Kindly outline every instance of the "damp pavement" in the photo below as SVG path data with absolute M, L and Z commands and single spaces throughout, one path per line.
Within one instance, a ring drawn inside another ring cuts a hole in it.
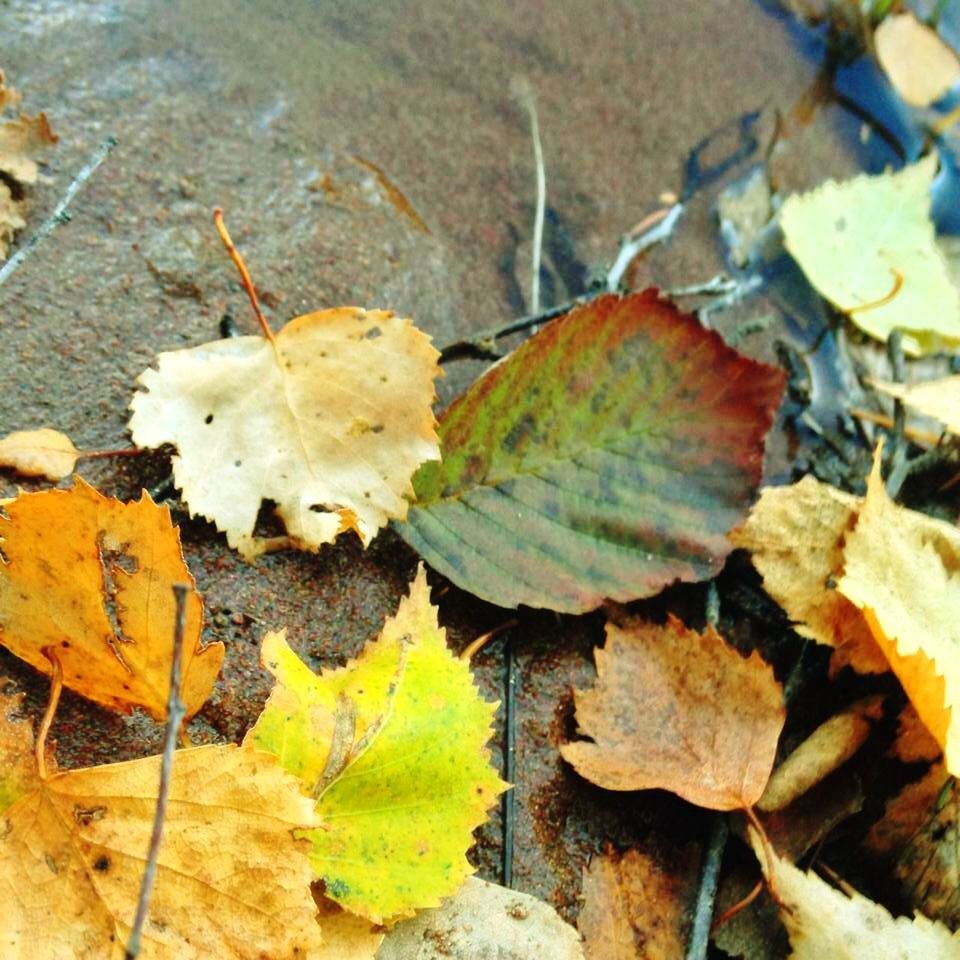
M 558 300 L 578 292 L 614 260 L 621 235 L 681 188 L 684 161 L 695 143 L 749 111 L 789 110 L 814 82 L 817 64 L 799 51 L 787 23 L 750 0 L 617 0 L 521 0 L 369 2 L 8 0 L 0 4 L 1 66 L 31 112 L 45 109 L 60 140 L 32 197 L 28 237 L 100 141 L 114 135 L 120 144 L 71 205 L 72 222 L 56 231 L 0 290 L 0 431 L 54 425 L 85 449 L 123 447 L 133 381 L 157 353 L 214 339 L 226 314 L 246 333 L 256 330 L 245 298 L 211 224 L 211 210 L 219 205 L 262 293 L 273 327 L 303 312 L 344 304 L 389 308 L 413 318 L 441 346 L 524 313 L 535 185 L 528 117 L 509 92 L 513 77 L 526 77 L 535 93 L 546 166 L 548 211 L 545 294 Z M 606 840 L 627 847 L 659 837 L 703 841 L 710 817 L 661 792 L 611 795 L 582 782 L 561 760 L 556 745 L 574 733 L 572 690 L 592 681 L 592 648 L 602 641 L 602 619 L 521 610 L 518 625 L 475 657 L 476 678 L 487 698 L 511 699 L 515 755 L 511 879 L 517 888 L 549 900 L 568 918 L 576 917 L 581 869 Z M 349 538 L 316 554 L 280 553 L 247 566 L 208 523 L 191 520 L 174 494 L 169 501 L 206 608 L 205 638 L 227 644 L 226 664 L 216 690 L 190 728 L 195 742 L 238 740 L 257 716 L 271 685 L 257 653 L 265 629 L 287 626 L 291 643 L 315 668 L 354 656 L 395 608 L 416 568 L 417 557 L 388 529 L 366 551 Z M 161 731 L 146 716 L 119 717 L 66 693 L 52 731 L 64 767 L 142 756 L 160 749 Z M 633 284 L 667 287 L 706 280 L 723 268 L 714 207 L 717 185 L 692 201 L 680 229 L 629 275 Z M 841 143 L 851 120 L 826 106 L 777 159 L 778 187 L 793 190 L 854 169 Z M 455 651 L 512 616 L 431 576 L 441 617 Z M 166 478 L 164 455 L 82 462 L 80 473 L 106 493 L 129 499 Z M 486 879 L 504 880 L 503 816 L 496 811 L 470 854 Z M 2 650 L 0 664 L 36 716 L 45 702 L 47 683 Z M 439 389 L 446 404 L 484 368 L 479 360 L 449 363 Z M 429 230 L 389 202 L 369 164 L 384 171 Z M 705 590 L 696 586 L 673 589 L 659 604 L 699 610 Z M 504 706 L 491 747 L 494 761 L 504 763 Z M 740 347 L 771 359 L 769 341 Z M 16 490 L 13 477 L 2 476 L 0 497 Z

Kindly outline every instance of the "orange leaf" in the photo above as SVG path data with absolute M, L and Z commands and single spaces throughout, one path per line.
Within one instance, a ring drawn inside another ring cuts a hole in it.
M 596 651 L 598 683 L 592 690 L 576 692 L 576 714 L 580 730 L 595 740 L 561 745 L 562 754 L 586 779 L 611 790 L 665 788 L 696 804 L 713 809 L 728 810 L 751 806 L 759 799 L 769 778 L 785 716 L 781 689 L 770 668 L 755 651 L 745 660 L 710 627 L 702 634 L 688 629 L 672 615 L 665 627 L 637 622 L 624 628 L 607 623 L 607 647 Z
M 52 668 L 42 649 L 53 647 L 62 666 L 65 685 L 96 702 L 124 712 L 138 705 L 160 721 L 166 714 L 175 609 L 172 584 L 194 582 L 182 558 L 179 536 L 166 507 L 157 507 L 145 492 L 139 502 L 125 504 L 104 496 L 79 478 L 72 489 L 23 494 L 6 505 L 0 519 L 0 642 L 19 657 L 48 675 Z M 207 699 L 223 661 L 225 648 L 219 643 L 199 648 L 203 605 L 193 592 L 188 596 L 181 694 L 189 718 Z

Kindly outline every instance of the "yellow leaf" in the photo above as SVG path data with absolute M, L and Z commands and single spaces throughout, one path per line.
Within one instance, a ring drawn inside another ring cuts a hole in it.
M 925 416 L 931 417 L 941 422 L 950 433 L 960 436 L 960 374 L 939 379 L 910 385 L 874 382 L 873 387 L 886 394 L 901 399 L 906 406 Z
M 944 750 L 947 769 L 954 774 L 960 773 L 960 532 L 955 527 L 896 505 L 887 495 L 881 476 L 878 454 L 868 482 L 868 488 L 854 530 L 848 534 L 844 551 L 844 572 L 837 588 L 861 610 L 877 642 L 924 724 Z
M 138 705 L 160 721 L 166 716 L 175 613 L 173 583 L 194 584 L 183 560 L 177 528 L 172 525 L 168 508 L 155 505 L 146 493 L 138 502 L 127 504 L 105 497 L 78 477 L 72 489 L 20 494 L 0 512 L 0 552 L 6 561 L 0 565 L 0 643 L 37 669 L 49 675 L 52 666 L 42 650 L 51 646 L 62 666 L 65 686 L 112 709 L 128 712 Z M 203 605 L 194 591 L 188 595 L 181 692 L 188 718 L 197 711 L 209 695 L 225 656 L 222 643 L 199 647 Z
M 268 634 L 263 643 L 262 660 L 278 681 L 259 719 L 248 735 L 254 745 L 276 754 L 285 768 L 300 777 L 315 796 L 324 828 L 310 831 L 311 862 L 327 896 L 347 909 L 377 922 L 391 922 L 452 894 L 473 869 L 465 858 L 475 828 L 485 820 L 487 812 L 505 786 L 490 766 L 486 745 L 496 704 L 485 703 L 478 695 L 467 664 L 449 653 L 422 567 L 409 593 L 376 640 L 344 668 L 313 675 L 290 650 L 282 634 Z
M 70 475 L 74 470 L 79 453 L 68 436 L 58 431 L 48 428 L 41 428 L 36 430 L 13 432 L 0 439 L 0 467 L 10 468 L 25 476 L 37 476 L 56 481 Z
M 378 949 L 384 938 L 384 930 L 369 920 L 346 911 L 326 898 L 315 894 L 323 938 L 323 945 L 319 953 L 312 960 L 374 960 Z
M 592 690 L 575 692 L 577 728 L 596 742 L 579 741 L 561 745 L 561 754 L 582 776 L 611 791 L 665 788 L 698 805 L 725 811 L 750 806 L 760 798 L 769 778 L 785 716 L 782 691 L 770 668 L 755 651 L 745 659 L 709 626 L 703 634 L 688 629 L 673 616 L 664 627 L 637 621 L 624 628 L 607 623 L 607 646 L 596 651 L 598 681 Z
M 260 960 L 264 957 L 315 956 L 321 945 L 305 847 L 293 839 L 295 829 L 316 823 L 310 801 L 299 792 L 297 782 L 281 769 L 274 758 L 245 746 L 203 746 L 176 752 L 155 886 L 142 939 L 142 960 Z M 40 782 L 34 765 L 29 723 L 7 719 L 17 700 L 0 694 L 0 754 L 6 762 L 0 777 L 4 807 L 0 812 L 0 952 L 5 957 L 38 960 L 120 960 L 135 914 L 152 827 L 160 773 L 160 757 L 57 773 Z
M 930 27 L 922 23 L 911 13 L 888 15 L 875 30 L 874 39 L 877 58 L 895 88 L 905 102 L 915 106 L 925 107 L 939 99 L 960 79 L 960 62 L 951 47 Z
M 784 609 L 800 635 L 836 648 L 832 664 L 834 670 L 848 663 L 862 673 L 886 672 L 890 666 L 877 647 L 861 612 L 844 596 L 830 586 L 842 572 L 844 538 L 854 523 L 860 500 L 807 476 L 793 486 L 764 488 L 745 525 L 729 534 L 735 546 L 751 551 L 754 564 L 763 577 L 765 589 Z
M 789 197 L 783 205 L 781 219 L 786 245 L 814 287 L 871 336 L 884 342 L 895 328 L 905 330 L 904 349 L 914 355 L 960 345 L 960 294 L 950 280 L 946 259 L 937 244 L 930 214 L 930 188 L 937 166 L 936 152 L 898 172 L 874 176 L 862 175 L 841 183 L 830 180 L 809 193 Z
M 856 893 L 849 897 L 828 885 L 815 874 L 802 871 L 770 851 L 768 856 L 759 846 L 755 832 L 751 828 L 751 838 L 767 879 L 776 890 L 782 902 L 781 917 L 789 933 L 793 960 L 951 960 L 960 959 L 960 935 L 952 935 L 947 928 L 922 916 L 893 918 L 885 908 Z
M 293 544 L 313 550 L 348 530 L 355 530 L 365 545 L 390 518 L 405 518 L 412 493 L 411 476 L 422 462 L 440 457 L 432 409 L 438 354 L 427 337 L 406 320 L 385 311 L 338 308 L 301 316 L 289 322 L 271 342 L 259 335 L 230 338 L 179 351 L 159 354 L 157 370 L 148 369 L 137 379 L 141 389 L 131 402 L 130 430 L 138 446 L 177 445 L 173 474 L 193 515 L 209 517 L 248 560 L 268 547 L 252 534 L 262 500 L 274 501 Z

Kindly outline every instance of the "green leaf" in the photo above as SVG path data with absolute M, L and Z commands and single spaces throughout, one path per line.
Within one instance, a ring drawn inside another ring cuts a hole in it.
M 781 222 L 787 247 L 813 286 L 869 335 L 884 342 L 895 328 L 905 330 L 904 349 L 914 355 L 960 346 L 960 293 L 951 281 L 947 261 L 937 242 L 931 216 L 930 187 L 937 168 L 936 153 L 897 172 L 874 176 L 862 175 L 843 182 L 828 181 L 809 193 L 789 197 L 782 207 Z
M 265 636 L 261 659 L 278 681 L 259 719 L 248 735 L 257 747 L 277 755 L 284 768 L 300 777 L 314 794 L 324 827 L 304 832 L 312 844 L 310 859 L 316 874 L 325 884 L 325 895 L 346 909 L 380 923 L 411 915 L 418 909 L 437 905 L 442 897 L 452 894 L 473 870 L 464 855 L 472 842 L 472 830 L 486 820 L 487 811 L 506 786 L 491 767 L 486 747 L 496 706 L 479 698 L 467 664 L 449 653 L 422 567 L 409 593 L 377 639 L 346 667 L 314 675 L 289 648 L 282 632 Z
M 725 534 L 747 514 L 761 476 L 764 440 L 785 383 L 783 372 L 740 356 L 692 318 L 650 290 L 625 297 L 603 296 L 550 323 L 505 360 L 493 367 L 447 410 L 440 423 L 442 462 L 425 464 L 413 478 L 418 500 L 397 530 L 428 563 L 464 589 L 501 606 L 527 605 L 577 613 L 593 609 L 608 598 L 624 601 L 655 594 L 675 580 L 694 581 L 715 575 L 731 548 Z

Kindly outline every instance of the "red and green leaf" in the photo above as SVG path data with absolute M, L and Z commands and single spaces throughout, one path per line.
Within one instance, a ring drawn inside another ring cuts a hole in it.
M 785 384 L 783 372 L 741 356 L 653 290 L 627 296 L 604 295 L 554 321 L 482 377 L 443 415 L 439 427 L 443 461 L 424 464 L 414 478 L 417 500 L 398 532 L 437 570 L 473 594 L 505 607 L 524 604 L 567 612 L 590 611 L 607 598 L 624 601 L 654 594 L 675 580 L 694 581 L 714 576 L 732 547 L 725 536 L 746 514 L 760 481 L 765 438 Z

